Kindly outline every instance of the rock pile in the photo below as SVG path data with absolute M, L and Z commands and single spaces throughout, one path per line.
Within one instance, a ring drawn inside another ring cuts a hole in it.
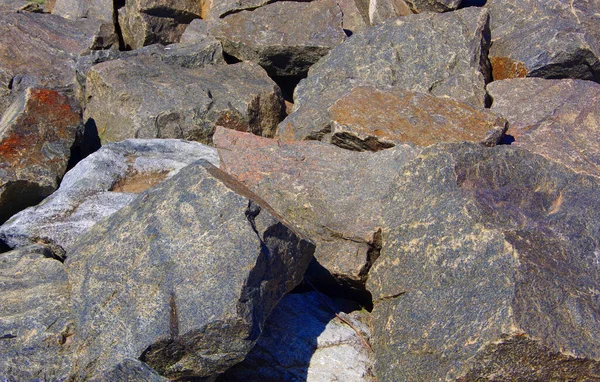
M 305 2 L 250 0 L 194 0 L 54 1 L 0 0 L 0 380 L 5 381 L 372 381 L 600 380 L 600 0 L 316 0 Z

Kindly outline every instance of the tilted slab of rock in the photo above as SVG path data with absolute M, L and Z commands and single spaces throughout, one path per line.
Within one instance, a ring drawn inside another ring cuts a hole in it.
M 600 5 L 597 1 L 576 2 L 565 0 L 488 0 L 485 6 L 490 12 L 490 26 L 493 43 L 489 53 L 495 80 L 520 77 L 573 78 L 600 81 L 600 20 L 595 13 Z M 575 7 L 575 3 L 592 3 L 596 5 L 584 13 Z
M 226 129 L 218 128 L 214 137 L 221 161 L 221 168 L 234 176 L 259 195 L 286 219 L 297 226 L 317 243 L 315 259 L 336 278 L 354 288 L 362 288 L 371 264 L 378 257 L 379 245 L 379 231 L 382 199 L 391 183 L 395 168 L 401 166 L 416 155 L 416 150 L 406 145 L 402 145 L 376 153 L 367 152 L 361 153 L 344 150 L 337 147 L 319 142 L 297 142 L 289 144 Z
M 175 1 L 165 0 L 127 0 L 124 7 L 120 8 L 118 14 L 119 24 L 121 28 L 124 42 L 126 46 L 132 49 L 137 49 L 147 45 L 158 43 L 167 44 L 179 42 L 181 36 L 192 20 L 201 17 L 201 0 L 179 0 Z
M 506 130 L 506 121 L 486 109 L 476 107 L 451 99 L 390 87 L 379 88 L 359 86 L 342 95 L 327 111 L 329 121 L 327 130 L 311 131 L 300 126 L 293 130 L 286 130 L 291 136 L 289 140 L 301 139 L 318 140 L 331 143 L 346 149 L 361 151 L 369 150 L 374 151 L 392 147 L 399 143 L 409 143 L 420 146 L 427 146 L 435 143 L 446 142 L 471 141 L 481 142 L 488 146 L 496 145 Z
M 271 137 L 283 113 L 283 101 L 279 87 L 271 80 L 260 66 L 250 63 L 240 63 L 232 65 L 208 65 L 202 68 L 184 68 L 171 66 L 158 58 L 140 56 L 106 62 L 93 66 L 88 72 L 86 84 L 87 103 L 84 118 L 94 120 L 102 142 L 118 141 L 128 138 L 181 138 L 210 144 L 215 124 Z
M 106 48 L 112 47 L 119 48 L 119 38 L 116 32 L 115 25 L 116 16 L 115 11 L 115 5 L 113 0 L 56 0 L 51 13 L 69 19 L 75 20 L 80 19 L 93 20 L 97 20 L 102 23 L 98 39 L 102 41 L 101 45 Z
M 37 88 L 30 88 L 9 107 L 0 120 L 0 222 L 6 221 L 9 217 L 25 208 L 38 203 L 56 189 L 66 170 L 71 154 L 71 149 L 75 142 L 78 129 L 82 127 L 80 113 L 71 107 L 67 97 L 53 90 Z
M 551 80 L 532 78 L 497 81 L 488 84 L 488 91 L 493 99 L 492 110 L 507 118 L 510 124 L 508 133 L 516 139 L 511 145 L 519 146 L 565 165 L 576 171 L 600 177 L 600 107 L 600 85 L 591 81 L 573 80 Z
M 71 365 L 69 347 L 74 335 L 70 296 L 70 288 L 64 266 L 56 257 L 61 255 L 48 247 L 40 245 L 34 245 L 0 254 L 0 287 L 2 291 L 0 295 L 0 379 L 4 381 L 61 381 L 66 379 L 68 370 Z
M 244 11 L 233 14 L 210 24 L 210 33 L 223 43 L 223 48 L 226 53 L 239 59 L 258 63 L 272 75 L 279 76 L 304 76 L 310 67 L 337 45 L 343 42 L 347 36 L 342 28 L 342 12 L 335 0 L 318 0 L 310 2 L 295 2 L 285 1 L 269 4 L 252 11 Z
M 138 194 L 171 177 L 188 164 L 200 159 L 204 159 L 219 167 L 219 161 L 216 150 L 198 143 L 168 139 L 142 140 L 131 139 L 116 143 L 109 143 L 80 162 L 66 174 L 58 190 L 48 197 L 39 205 L 24 210 L 14 216 L 0 227 L 0 239 L 11 247 L 19 247 L 38 242 L 44 242 L 58 245 L 67 250 L 79 236 L 88 230 L 99 221 L 111 215 L 135 200 Z
M 336 313 L 348 320 L 360 331 L 366 341 L 370 334 L 369 326 L 359 320 L 369 315 L 365 312 L 353 312 L 349 314 L 344 313 L 345 305 L 350 306 L 348 301 L 323 302 L 327 297 L 311 292 L 300 294 L 290 294 L 285 296 L 270 315 L 260 339 L 244 361 L 234 366 L 216 380 L 219 381 L 302 381 L 315 382 L 322 381 L 373 382 L 375 378 L 373 373 L 374 365 L 373 355 L 353 329 L 336 317 L 330 308 L 339 309 Z
M 301 128 L 316 132 L 327 128 L 327 109 L 345 93 L 357 86 L 392 86 L 414 91 L 430 93 L 437 96 L 446 96 L 478 106 L 484 106 L 486 97 L 485 88 L 487 69 L 487 48 L 488 16 L 486 11 L 478 8 L 468 8 L 459 11 L 439 14 L 433 13 L 413 15 L 390 21 L 356 34 L 333 50 L 310 69 L 308 77 L 300 82 L 295 91 L 293 112 L 279 126 L 277 135 L 289 140 L 295 130 Z M 303 139 L 300 135 L 294 139 Z
M 71 285 L 78 330 L 74 347 L 77 355 L 73 378 L 84 379 L 100 373 L 126 358 L 140 359 L 162 375 L 171 378 L 207 377 L 224 372 L 227 368 L 243 359 L 260 335 L 264 322 L 281 297 L 299 283 L 312 256 L 315 246 L 283 223 L 271 209 L 255 195 L 228 175 L 203 160 L 186 167 L 173 177 L 148 191 L 126 207 L 99 223 L 78 239 L 67 254 L 67 271 Z
M 398 170 L 388 205 L 383 214 L 383 245 L 380 257 L 371 269 L 367 286 L 373 295 L 373 345 L 377 358 L 376 374 L 380 380 L 399 381 L 428 380 L 595 380 L 600 378 L 600 307 L 598 303 L 600 272 L 600 210 L 589 207 L 600 205 L 600 184 L 597 178 L 577 174 L 565 167 L 522 149 L 503 146 L 487 148 L 472 143 L 430 146 L 408 165 Z

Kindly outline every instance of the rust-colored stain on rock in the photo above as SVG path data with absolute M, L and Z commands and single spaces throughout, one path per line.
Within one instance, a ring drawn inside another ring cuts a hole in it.
M 490 60 L 492 67 L 492 76 L 495 81 L 499 80 L 515 78 L 524 78 L 528 75 L 528 71 L 523 63 L 518 61 L 514 61 L 507 57 L 491 57 Z
M 110 191 L 116 192 L 133 193 L 140 193 L 160 183 L 166 179 L 169 173 L 168 171 L 162 171 L 158 172 L 153 172 L 143 173 L 133 172 L 115 183 L 111 188 Z

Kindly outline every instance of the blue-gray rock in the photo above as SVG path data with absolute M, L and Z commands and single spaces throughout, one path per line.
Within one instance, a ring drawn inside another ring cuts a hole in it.
M 232 178 L 207 162 L 199 161 L 184 168 L 174 177 L 147 191 L 126 207 L 96 225 L 74 243 L 67 255 L 67 271 L 72 288 L 73 306 L 77 327 L 74 346 L 76 356 L 72 377 L 76 379 L 94 378 L 112 369 L 125 359 L 140 359 L 160 374 L 171 379 L 182 378 L 211 377 L 241 361 L 259 337 L 266 319 L 278 301 L 301 281 L 316 246 L 282 222 L 268 205 Z

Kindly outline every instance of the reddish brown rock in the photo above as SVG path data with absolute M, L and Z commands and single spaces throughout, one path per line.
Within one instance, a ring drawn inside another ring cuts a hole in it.
M 502 137 L 506 129 L 506 121 L 485 109 L 476 107 L 454 100 L 396 88 L 356 87 L 339 98 L 328 110 L 330 122 L 323 131 L 311 131 L 305 128 L 283 130 L 287 133 L 282 138 L 287 140 L 302 139 L 316 139 L 332 143 L 343 148 L 360 151 L 368 150 L 375 151 L 391 147 L 398 143 L 403 142 L 421 146 L 426 146 L 441 142 L 451 142 L 468 141 L 481 142 L 488 146 L 494 146 Z
M 520 146 L 570 167 L 576 171 L 600 177 L 600 97 L 600 85 L 591 81 L 575 80 L 549 80 L 532 78 L 496 81 L 488 85 L 488 91 L 493 99 L 492 110 L 504 116 L 509 122 L 508 134 L 514 138 L 512 145 Z
M 4 222 L 15 213 L 27 207 L 38 203 L 56 189 L 66 169 L 70 156 L 70 149 L 75 141 L 77 129 L 81 126 L 81 116 L 69 105 L 67 97 L 53 90 L 37 88 L 30 88 L 11 105 L 0 121 L 0 221 Z

